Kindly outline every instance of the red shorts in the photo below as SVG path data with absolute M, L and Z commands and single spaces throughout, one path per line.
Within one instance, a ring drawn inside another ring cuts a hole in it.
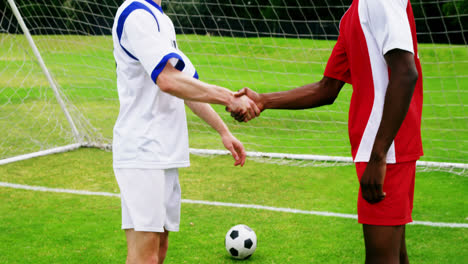
M 391 226 L 402 225 L 412 222 L 412 218 L 411 216 L 413 207 L 414 189 L 416 165 L 416 161 L 411 161 L 394 164 L 387 164 L 386 176 L 384 181 L 383 190 L 386 194 L 385 199 L 378 203 L 374 204 L 370 204 L 362 198 L 361 189 L 359 189 L 358 200 L 358 222 L 362 224 Z M 355 164 L 359 181 L 367 165 L 365 162 L 359 162 Z

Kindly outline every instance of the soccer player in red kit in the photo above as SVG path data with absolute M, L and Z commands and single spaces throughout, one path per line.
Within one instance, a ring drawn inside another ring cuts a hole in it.
M 412 221 L 413 198 L 416 162 L 423 153 L 420 130 L 422 109 L 422 78 L 420 62 L 418 56 L 415 24 L 410 0 L 354 0 L 341 20 L 339 37 L 326 66 L 323 79 L 318 82 L 282 92 L 259 94 L 248 88 L 242 89 L 237 95 L 246 95 L 255 101 L 260 110 L 271 109 L 303 109 L 312 108 L 333 103 L 345 83 L 352 84 L 353 91 L 349 113 L 349 134 L 353 156 L 360 184 L 358 200 L 358 222 L 362 223 L 366 250 L 366 263 L 409 263 L 405 241 L 405 225 Z M 244 116 L 233 111 L 230 114 L 239 121 L 244 121 Z

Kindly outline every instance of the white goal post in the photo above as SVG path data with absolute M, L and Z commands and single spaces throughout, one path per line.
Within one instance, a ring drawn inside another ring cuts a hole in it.
M 69 113 L 67 108 L 60 94 L 56 84 L 44 62 L 40 53 L 36 46 L 28 29 L 14 1 L 15 0 L 8 0 L 8 4 L 9 3 L 15 17 L 18 21 L 19 25 L 21 28 L 33 52 L 33 53 L 36 58 L 39 65 L 51 87 L 54 93 L 55 97 L 67 119 L 69 123 L 74 136 L 76 141 L 81 143 L 81 138 L 72 118 Z
M 8 0 L 0 4 L 0 122 L 1 126 L 0 165 L 36 156 L 83 147 L 110 148 L 112 128 L 118 113 L 118 101 L 115 82 L 115 64 L 112 53 L 111 26 L 119 1 L 61 0 L 40 1 Z M 178 36 L 178 46 L 191 58 L 202 80 L 236 90 L 246 86 L 261 92 L 281 91 L 319 80 L 337 37 L 339 21 L 351 0 L 248 0 L 191 0 L 163 1 L 164 12 L 173 20 Z M 420 55 L 424 75 L 423 140 L 425 155 L 417 165 L 437 169 L 454 169 L 457 173 L 466 174 L 468 167 L 468 118 L 465 107 L 468 97 L 468 49 L 467 45 L 468 5 L 464 0 L 412 0 L 417 25 Z M 333 105 L 310 110 L 296 111 L 265 111 L 261 117 L 248 123 L 237 123 L 220 107 L 214 106 L 236 136 L 244 143 L 250 156 L 288 164 L 295 164 L 317 166 L 351 162 L 347 128 L 347 114 L 352 87 L 346 85 Z M 226 154 L 218 137 L 209 127 L 188 111 L 191 153 L 210 155 Z

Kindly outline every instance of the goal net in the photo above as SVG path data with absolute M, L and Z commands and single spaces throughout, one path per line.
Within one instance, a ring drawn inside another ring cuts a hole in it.
M 39 1 L 5 0 L 0 3 L 0 120 L 1 128 L 0 159 L 7 158 L 62 146 L 110 146 L 113 126 L 119 109 L 115 78 L 115 64 L 112 53 L 111 26 L 120 1 L 58 0 Z M 174 22 L 179 47 L 192 60 L 202 80 L 236 90 L 247 87 L 262 93 L 285 90 L 320 80 L 328 58 L 338 35 L 339 20 L 350 4 L 351 0 L 231 0 L 227 1 L 213 0 L 163 1 L 163 10 Z M 425 154 L 422 160 L 439 164 L 456 163 L 466 167 L 468 152 L 468 121 L 465 105 L 468 100 L 468 50 L 467 46 L 468 4 L 463 0 L 434 1 L 430 0 L 413 0 L 424 80 L 424 103 L 422 129 Z M 346 85 L 333 105 L 310 110 L 294 111 L 265 111 L 259 118 L 248 123 L 236 123 L 222 107 L 214 106 L 233 132 L 244 144 L 247 150 L 260 157 L 272 152 L 271 157 L 298 158 L 298 164 L 305 165 L 304 159 L 343 161 L 350 161 L 350 150 L 347 132 L 347 115 L 352 88 Z M 216 133 L 188 110 L 190 145 L 197 153 L 215 153 L 201 150 L 220 150 L 224 148 Z M 13 12 L 17 6 L 19 17 Z

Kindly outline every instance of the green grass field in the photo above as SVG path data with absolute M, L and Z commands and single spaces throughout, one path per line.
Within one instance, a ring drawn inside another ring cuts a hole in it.
M 259 245 L 257 251 L 247 263 L 363 263 L 364 251 L 361 228 L 354 219 L 295 214 L 261 210 L 188 204 L 184 203 L 182 207 L 181 232 L 171 234 L 171 243 L 167 263 L 239 263 L 228 258 L 223 243 L 225 234 L 230 227 L 239 223 L 247 224 L 256 230 Z M 124 235 L 120 228 L 120 199 L 113 197 L 87 196 L 29 191 L 0 187 L 0 227 L 3 231 L 0 236 L 0 263 L 124 263 L 126 246 Z M 353 166 L 320 168 L 314 167 L 302 168 L 260 163 L 249 160 L 244 168 L 232 167 L 232 158 L 223 156 L 213 157 L 191 156 L 192 166 L 179 172 L 184 199 L 251 204 L 308 210 L 355 214 L 357 182 Z M 43 157 L 7 165 L 0 166 L 0 181 L 37 186 L 118 193 L 118 188 L 113 175 L 111 164 L 111 153 L 93 149 L 82 149 L 77 151 Z M 415 199 L 414 219 L 420 221 L 467 223 L 467 202 L 464 196 L 467 192 L 468 178 L 447 173 L 435 172 L 424 172 L 417 175 Z M 407 243 L 412 263 L 466 263 L 467 255 L 468 229 L 424 226 L 415 225 L 407 227 Z
M 223 243 L 225 233 L 232 225 L 246 223 L 256 231 L 259 240 L 258 250 L 247 263 L 364 263 L 364 250 L 361 227 L 352 219 L 183 203 L 181 231 L 172 235 L 167 263 L 238 263 L 227 256 Z M 123 263 L 126 251 L 124 234 L 120 229 L 120 202 L 119 198 L 33 191 L 0 187 L 0 263 Z M 353 166 L 306 167 L 257 162 L 249 158 L 244 168 L 234 168 L 230 156 L 191 156 L 192 167 L 180 171 L 183 199 L 250 204 L 315 211 L 355 214 L 358 183 Z M 320 79 L 333 42 L 313 40 L 259 38 L 249 39 L 197 36 L 181 36 L 177 41 L 196 66 L 202 80 L 225 86 L 233 90 L 246 86 L 261 92 L 284 90 Z M 43 75 L 33 59 L 23 37 L 0 34 L 0 157 L 7 157 L 72 143 L 71 133 Z M 60 87 L 72 103 L 71 114 L 79 120 L 88 120 L 95 129 L 86 130 L 89 135 L 100 134 L 109 141 L 118 111 L 112 43 L 110 37 L 56 36 L 34 36 L 37 44 Z M 425 79 L 423 125 L 424 160 L 467 163 L 468 157 L 468 123 L 464 105 L 468 100 L 468 49 L 464 46 L 422 44 L 420 53 Z M 349 156 L 346 121 L 352 87 L 346 86 L 334 105 L 307 111 L 270 111 L 248 124 L 236 124 L 221 107 L 215 107 L 237 137 L 242 140 L 249 151 L 319 154 Z M 119 193 L 112 171 L 111 152 L 94 149 L 81 149 L 76 151 L 43 157 L 0 166 L 0 182 L 99 192 Z M 428 170 L 417 174 L 413 219 L 420 221 L 468 224 L 468 176 Z M 407 227 L 407 245 L 412 263 L 467 263 L 468 229 L 413 225 Z M 191 147 L 223 149 L 218 136 L 188 111 Z M 79 127 L 89 127 L 84 122 Z

